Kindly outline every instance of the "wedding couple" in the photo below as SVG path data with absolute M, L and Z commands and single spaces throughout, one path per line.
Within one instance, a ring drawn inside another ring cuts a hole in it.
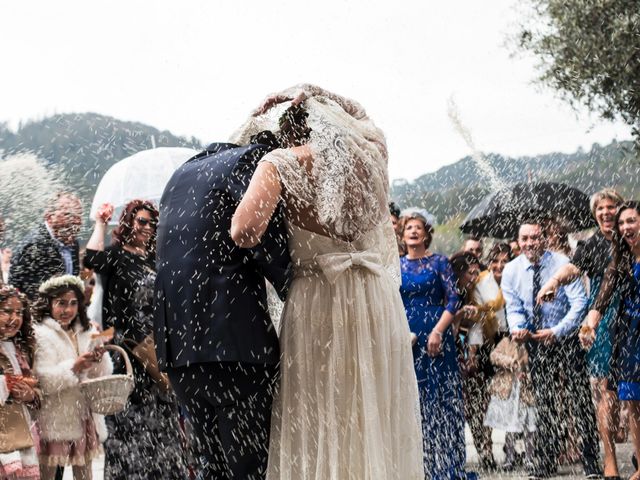
M 167 186 L 161 202 L 158 232 L 155 333 L 159 362 L 168 372 L 173 386 L 195 428 L 208 466 L 202 478 L 319 480 L 358 479 L 424 479 L 419 403 L 408 326 L 399 290 L 400 275 L 396 241 L 388 216 L 387 152 L 383 133 L 373 124 L 359 104 L 314 86 L 302 85 L 268 97 L 232 139 L 233 144 L 214 144 L 179 168 Z M 279 341 L 268 314 L 265 277 L 285 301 Z

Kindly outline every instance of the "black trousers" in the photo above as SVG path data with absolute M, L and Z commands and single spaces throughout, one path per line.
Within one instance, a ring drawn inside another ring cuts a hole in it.
M 530 371 L 533 385 L 537 410 L 537 421 L 536 430 L 533 434 L 534 452 L 532 460 L 534 474 L 543 476 L 554 473 L 557 469 L 557 462 L 561 449 L 562 434 L 566 427 L 566 412 L 575 423 L 578 439 L 578 445 L 585 474 L 600 473 L 599 460 L 599 449 L 594 408 L 592 401 L 584 350 L 580 347 L 577 334 L 566 338 L 560 339 L 548 346 L 534 342 L 528 342 Z M 565 412 L 559 412 L 559 398 L 562 398 L 566 406 Z
M 272 400 L 278 376 L 278 365 L 258 365 L 234 362 L 221 362 L 195 365 L 168 369 L 168 374 L 173 388 L 180 402 L 185 408 L 198 440 L 198 448 L 206 458 L 207 464 L 198 478 L 216 480 L 253 480 L 264 479 L 266 472 Z

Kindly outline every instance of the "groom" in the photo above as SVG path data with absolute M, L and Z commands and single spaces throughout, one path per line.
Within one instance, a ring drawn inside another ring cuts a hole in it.
M 280 297 L 284 297 L 288 286 L 290 260 L 282 214 L 275 215 L 261 244 L 249 250 L 236 247 L 230 236 L 231 219 L 260 158 L 278 145 L 274 135 L 264 131 L 247 146 L 239 147 L 233 144 L 213 144 L 181 166 L 172 176 L 161 199 L 157 241 L 157 271 L 154 324 L 156 346 L 159 364 L 166 371 L 181 404 L 186 408 L 207 462 L 202 479 L 261 479 L 266 469 L 272 397 L 277 380 L 279 353 L 278 339 L 268 313 L 265 278 L 275 287 Z

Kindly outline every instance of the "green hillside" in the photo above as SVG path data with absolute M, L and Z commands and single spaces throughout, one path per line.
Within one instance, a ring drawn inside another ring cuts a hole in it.
M 99 181 L 107 170 L 116 162 L 133 154 L 154 147 L 184 147 L 201 149 L 201 142 L 193 137 L 189 139 L 136 122 L 126 122 L 107 116 L 91 113 L 56 115 L 21 125 L 15 132 L 0 123 L 0 158 L 6 159 L 18 154 L 31 153 L 43 161 L 48 170 L 55 172 L 57 184 L 78 194 L 88 209 Z M 28 189 L 32 186 L 24 184 L 21 189 L 13 188 L 18 193 L 17 198 L 4 199 L 0 191 L 0 212 L 9 219 L 14 228 L 10 229 L 8 241 L 14 243 L 33 225 L 40 220 L 42 214 L 40 202 L 34 202 L 39 206 L 25 205 L 22 197 L 32 199 Z M 21 217 L 16 219 L 16 209 Z M 0 161 L 0 176 L 3 171 Z M 43 196 L 52 192 L 41 192 Z
M 510 158 L 495 154 L 490 154 L 485 157 L 498 179 L 507 185 L 530 180 L 562 182 L 576 187 L 589 194 L 607 186 L 618 189 L 625 196 L 631 198 L 640 198 L 640 187 L 637 178 L 640 168 L 640 160 L 632 142 L 614 142 L 604 147 L 595 143 L 588 152 L 580 150 L 571 154 L 554 153 L 532 157 Z M 440 223 L 447 223 L 455 217 L 464 216 L 481 198 L 489 192 L 489 183 L 471 157 L 466 157 L 456 163 L 446 166 L 433 173 L 426 174 L 411 182 L 396 180 L 392 183 L 391 196 L 401 207 L 420 206 L 425 208 L 436 216 Z
M 94 113 L 56 115 L 21 125 L 15 132 L 0 122 L 0 157 L 5 159 L 21 153 L 34 153 L 55 176 L 57 183 L 78 193 L 88 207 L 91 202 L 96 186 L 108 168 L 116 162 L 137 152 L 158 146 L 202 148 L 199 139 L 180 137 L 137 122 L 127 122 Z M 605 146 L 595 145 L 587 152 L 580 150 L 571 154 L 553 153 L 532 157 L 509 158 L 496 154 L 488 154 L 486 158 L 498 179 L 506 184 L 531 180 L 566 182 L 590 194 L 605 186 L 612 186 L 629 198 L 640 198 L 640 187 L 636 179 L 640 166 L 640 162 L 631 142 L 614 142 Z M 425 208 L 437 217 L 439 224 L 434 241 L 434 249 L 448 253 L 456 249 L 461 241 L 457 226 L 467 213 L 489 190 L 489 183 L 471 157 L 466 158 L 409 182 L 402 180 L 393 180 L 390 197 L 402 207 L 417 206 Z M 38 222 L 42 211 L 32 205 L 22 205 L 18 199 L 0 196 L 0 213 L 10 217 L 15 202 L 24 212 L 12 236 L 19 239 L 28 226 Z M 20 182 L 20 175 L 14 171 L 12 182 Z M 31 185 L 22 185 L 23 190 L 30 189 Z M 0 160 L 0 176 L 3 165 Z
M 510 158 L 495 154 L 486 155 L 486 159 L 498 178 L 507 185 L 532 180 L 560 182 L 574 186 L 589 194 L 606 187 L 613 187 L 627 198 L 640 198 L 640 184 L 637 179 L 640 168 L 640 159 L 631 142 L 614 142 L 605 146 L 594 144 L 588 152 L 580 150 L 572 154 L 554 153 L 532 157 Z M 466 157 L 435 172 L 424 175 L 411 182 L 396 180 L 392 183 L 391 197 L 401 208 L 420 206 L 435 215 L 438 221 L 435 231 L 432 247 L 434 251 L 450 254 L 458 250 L 462 244 L 463 236 L 458 228 L 465 216 L 477 202 L 490 192 L 489 183 L 471 157 Z

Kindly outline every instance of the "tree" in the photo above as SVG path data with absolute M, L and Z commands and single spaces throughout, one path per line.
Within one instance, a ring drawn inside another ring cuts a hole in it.
M 65 188 L 61 173 L 56 168 L 46 166 L 45 162 L 32 153 L 22 153 L 9 156 L 5 158 L 0 158 L 0 207 L 0 216 L 6 220 L 7 236 L 7 245 L 15 245 L 36 225 L 42 221 L 45 208 L 48 201 L 59 191 Z
M 622 119 L 631 126 L 637 143 L 640 138 L 640 8 L 638 0 L 529 0 L 535 14 L 518 29 L 517 49 L 533 53 L 539 60 L 539 81 L 559 91 L 562 97 L 575 106 L 583 104 L 606 119 Z

